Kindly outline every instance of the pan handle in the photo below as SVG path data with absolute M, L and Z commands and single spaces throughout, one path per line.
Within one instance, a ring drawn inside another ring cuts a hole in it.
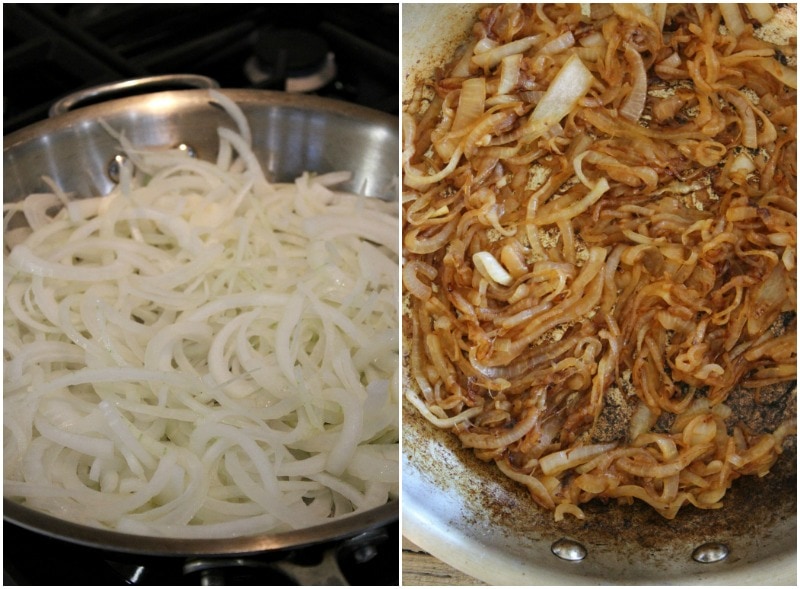
M 191 88 L 211 89 L 219 88 L 219 84 L 211 78 L 192 74 L 169 74 L 124 80 L 100 85 L 77 91 L 62 98 L 53 104 L 49 110 L 49 117 L 55 117 L 88 105 L 116 98 L 163 90 L 171 90 Z

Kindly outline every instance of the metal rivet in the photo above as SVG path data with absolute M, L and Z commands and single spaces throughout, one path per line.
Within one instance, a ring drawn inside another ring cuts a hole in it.
M 197 156 L 196 150 L 192 147 L 184 143 L 181 143 L 181 144 L 177 146 L 177 149 L 186 153 L 192 158 L 196 158 Z
M 729 550 L 727 546 L 719 542 L 709 542 L 699 546 L 692 552 L 692 558 L 697 562 L 706 564 L 718 562 L 723 560 L 729 555 Z
M 575 562 L 583 560 L 587 555 L 587 551 L 585 547 L 578 542 L 564 538 L 563 538 L 551 544 L 551 550 L 553 554 L 563 560 Z
M 109 163 L 107 169 L 108 176 L 114 183 L 118 183 L 120 178 L 120 174 L 122 166 L 126 163 L 128 159 L 126 155 L 122 154 L 116 154 Z

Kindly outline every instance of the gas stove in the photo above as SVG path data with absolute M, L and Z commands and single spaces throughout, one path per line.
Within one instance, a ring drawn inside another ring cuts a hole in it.
M 326 4 L 312 5 L 236 4 L 4 4 L 4 135 L 46 117 L 51 104 L 65 95 L 84 88 L 123 79 L 166 74 L 200 74 L 216 80 L 222 88 L 257 88 L 319 94 L 399 115 L 399 4 Z

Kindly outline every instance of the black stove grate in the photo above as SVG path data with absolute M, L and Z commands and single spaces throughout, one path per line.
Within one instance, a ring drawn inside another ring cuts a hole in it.
M 335 79 L 313 92 L 396 114 L 399 110 L 399 6 L 395 4 L 329 4 L 309 5 L 237 4 L 144 4 L 4 4 L 4 135 L 46 117 L 51 104 L 68 93 L 94 85 L 128 78 L 171 73 L 201 74 L 215 79 L 224 88 L 281 87 L 273 81 L 267 86 L 255 81 L 245 73 L 245 64 L 255 53 L 258 38 L 289 30 L 309 31 L 323 39 L 335 56 L 337 71 Z

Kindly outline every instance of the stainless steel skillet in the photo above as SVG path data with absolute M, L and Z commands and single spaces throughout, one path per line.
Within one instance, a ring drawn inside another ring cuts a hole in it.
M 106 194 L 114 185 L 113 169 L 118 147 L 99 121 L 122 132 L 138 147 L 171 148 L 184 145 L 206 160 L 217 154 L 217 126 L 235 127 L 227 114 L 212 102 L 207 89 L 146 92 L 140 95 L 111 99 L 63 113 L 4 137 L 3 169 L 4 175 L 3 202 L 15 201 L 32 192 L 48 189 L 40 177 L 48 174 L 63 190 L 88 195 Z M 255 90 L 221 90 L 242 108 L 252 128 L 254 150 L 272 181 L 289 181 L 307 169 L 318 172 L 351 170 L 354 178 L 344 188 L 353 192 L 387 200 L 397 200 L 398 118 L 360 106 L 316 97 Z M 399 500 L 363 513 L 297 532 L 219 539 L 152 538 L 96 529 L 68 522 L 32 510 L 4 498 L 4 517 L 7 521 L 42 534 L 101 549 L 164 556 L 189 555 L 238 555 L 294 548 L 356 536 L 398 520 Z M 80 106 L 68 100 L 70 107 Z

